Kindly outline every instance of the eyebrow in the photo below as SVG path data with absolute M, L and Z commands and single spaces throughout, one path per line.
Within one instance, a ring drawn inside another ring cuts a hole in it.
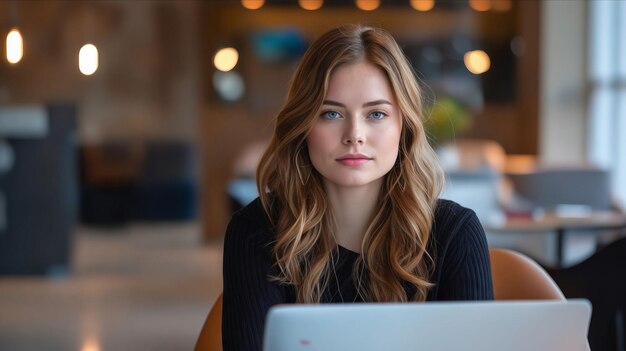
M 363 106 L 364 107 L 376 106 L 377 105 L 385 104 L 393 106 L 393 105 L 390 101 L 383 99 L 378 99 L 380 100 L 376 100 L 364 103 Z M 341 107 L 345 107 L 347 106 L 339 102 L 331 100 L 324 100 L 322 105 L 329 105 Z

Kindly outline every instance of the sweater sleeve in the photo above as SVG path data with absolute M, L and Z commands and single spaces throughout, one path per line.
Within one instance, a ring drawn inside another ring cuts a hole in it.
M 487 241 L 482 225 L 473 211 L 464 208 L 463 214 L 457 223 L 453 226 L 442 265 L 442 271 L 438 294 L 438 300 L 494 300 L 491 270 Z
M 222 333 L 223 350 L 261 350 L 266 313 L 272 305 L 285 302 L 285 291 L 278 283 L 270 282 L 269 277 L 272 271 L 271 254 L 268 244 L 269 229 L 264 225 L 262 221 L 254 220 L 238 212 L 230 221 L 225 236 L 223 266 L 223 281 L 224 285 L 223 298 Z

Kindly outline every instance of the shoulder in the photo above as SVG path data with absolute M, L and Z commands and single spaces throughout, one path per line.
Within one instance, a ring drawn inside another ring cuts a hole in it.
M 244 207 L 235 212 L 232 217 L 231 221 L 235 220 L 240 221 L 249 222 L 258 224 L 262 224 L 269 223 L 260 199 L 258 196 L 257 198 Z
M 460 300 L 493 299 L 493 295 L 487 242 L 483 228 L 474 211 L 449 200 L 439 200 L 435 213 L 430 244 L 431 252 L 435 258 L 435 269 L 431 279 L 437 286 L 429 292 L 429 299 L 440 300 Z
M 449 242 L 460 239 L 470 239 L 477 236 L 481 237 L 485 235 L 481 224 L 473 210 L 462 206 L 454 201 L 439 199 L 435 210 L 432 230 L 433 238 L 440 246 L 446 246 Z
M 434 223 L 437 225 L 444 225 L 450 229 L 468 220 L 478 220 L 474 211 L 459 204 L 451 200 L 439 199 L 434 212 Z
M 271 223 L 258 197 L 249 204 L 232 215 L 226 234 L 226 243 L 234 241 L 239 242 L 243 241 L 261 244 L 268 244 L 272 239 L 273 235 L 273 231 Z

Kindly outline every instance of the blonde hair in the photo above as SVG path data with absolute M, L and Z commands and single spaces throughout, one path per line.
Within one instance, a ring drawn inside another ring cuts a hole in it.
M 338 66 L 364 60 L 380 68 L 386 75 L 395 94 L 403 120 L 398 159 L 390 172 L 385 175 L 378 202 L 378 208 L 365 234 L 362 246 L 362 255 L 357 259 L 352 273 L 354 280 L 361 279 L 359 271 L 367 272 L 363 286 L 357 286 L 358 292 L 367 301 L 377 302 L 394 301 L 422 301 L 426 299 L 430 275 L 434 266 L 433 260 L 427 251 L 436 203 L 444 182 L 443 173 L 427 140 L 423 128 L 420 90 L 412 70 L 402 51 L 389 33 L 381 29 L 357 25 L 348 25 L 327 32 L 314 42 L 304 55 L 292 79 L 286 102 L 276 117 L 274 135 L 257 169 L 257 183 L 263 207 L 273 222 L 276 235 L 272 250 L 277 274 L 273 278 L 281 283 L 293 285 L 298 303 L 318 303 L 327 286 L 332 271 L 331 256 L 337 245 L 334 239 L 334 220 L 323 185 L 323 178 L 311 165 L 306 146 L 306 139 L 317 117 L 317 113 L 327 92 L 329 77 Z M 415 294 L 408 297 L 404 285 L 414 286 Z

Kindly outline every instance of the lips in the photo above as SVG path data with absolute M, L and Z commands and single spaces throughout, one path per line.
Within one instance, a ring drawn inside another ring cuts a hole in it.
M 358 154 L 347 154 L 340 157 L 336 159 L 336 161 L 344 165 L 349 166 L 359 166 L 368 162 L 373 159 L 372 158 L 366 155 L 357 153 Z

